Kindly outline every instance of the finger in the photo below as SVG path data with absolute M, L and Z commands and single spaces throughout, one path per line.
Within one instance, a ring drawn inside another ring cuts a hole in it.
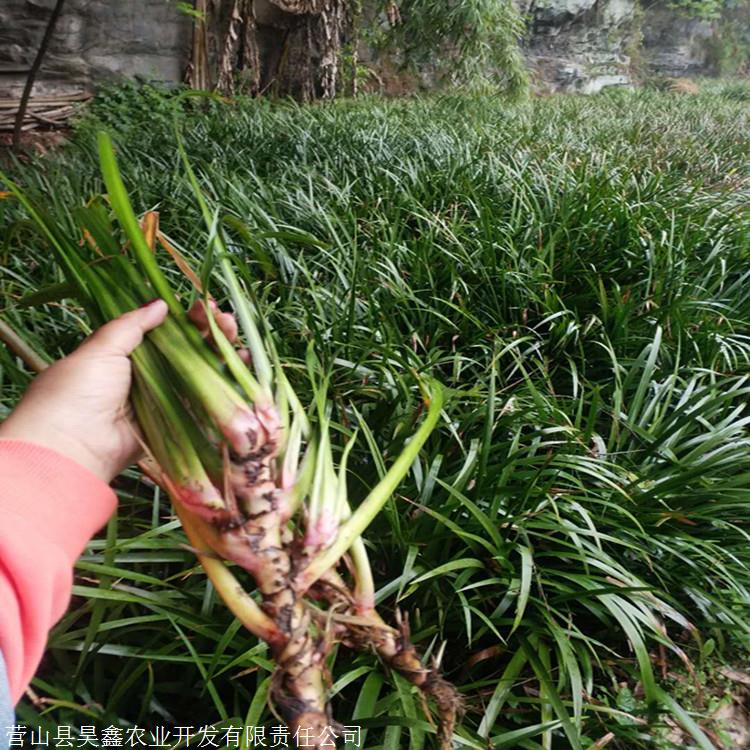
M 252 358 L 250 353 L 248 349 L 244 348 L 237 350 L 240 358 L 246 365 L 250 366 L 252 363 Z
M 157 299 L 137 309 L 124 314 L 103 326 L 90 337 L 77 351 L 88 355 L 107 356 L 115 355 L 120 356 L 129 356 L 142 341 L 145 334 L 162 323 L 166 317 L 168 312 L 167 304 L 161 299 Z
M 222 332 L 230 342 L 235 342 L 238 336 L 238 326 L 234 314 L 220 311 L 215 301 L 210 299 L 208 303 L 215 321 Z M 210 328 L 204 301 L 198 301 L 192 306 L 188 312 L 188 317 L 198 329 L 201 334 L 205 337 L 210 336 Z
M 215 319 L 219 328 L 230 342 L 235 342 L 238 336 L 238 326 L 234 315 L 230 313 L 223 313 L 219 312 L 214 314 Z
M 199 330 L 203 334 L 207 334 L 209 330 L 209 324 L 205 307 L 205 304 L 203 300 L 199 300 L 195 302 L 187 313 L 188 317 Z M 209 300 L 209 306 L 214 313 L 217 308 L 215 301 Z

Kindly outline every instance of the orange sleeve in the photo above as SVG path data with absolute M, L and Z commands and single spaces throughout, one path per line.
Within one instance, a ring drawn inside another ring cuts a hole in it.
M 116 496 L 109 486 L 85 468 L 54 451 L 29 443 L 11 440 L 0 440 L 0 648 L 6 664 L 12 701 L 17 702 L 31 679 L 43 655 L 49 630 L 64 613 L 69 603 L 75 562 L 92 536 L 104 525 L 116 507 Z

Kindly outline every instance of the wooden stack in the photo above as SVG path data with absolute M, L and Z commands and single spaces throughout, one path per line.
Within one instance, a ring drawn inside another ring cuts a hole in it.
M 65 96 L 31 97 L 26 110 L 22 130 L 27 131 L 42 128 L 47 129 L 64 127 L 69 119 L 75 112 L 80 104 L 88 100 L 91 96 L 86 93 Z M 0 98 L 0 132 L 13 131 L 16 116 L 20 103 L 20 98 Z

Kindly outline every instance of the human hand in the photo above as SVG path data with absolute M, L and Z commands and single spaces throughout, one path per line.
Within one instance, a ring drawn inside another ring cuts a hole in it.
M 17 406 L 0 426 L 0 439 L 22 440 L 49 448 L 72 459 L 108 483 L 128 465 L 136 460 L 141 452 L 137 429 L 128 399 L 132 378 L 132 369 L 129 356 L 141 342 L 145 334 L 163 322 L 167 314 L 167 304 L 159 299 L 140 308 L 127 313 L 103 326 L 72 353 L 54 364 L 35 379 Z M 236 322 L 231 314 L 218 312 L 212 302 L 216 321 L 229 340 L 234 340 L 237 335 Z M 198 302 L 188 314 L 204 336 L 208 336 L 208 322 L 203 304 Z

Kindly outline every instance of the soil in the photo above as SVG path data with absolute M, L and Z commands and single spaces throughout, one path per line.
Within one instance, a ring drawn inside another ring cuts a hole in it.
M 724 699 L 720 703 L 719 707 L 698 723 L 718 750 L 750 750 L 750 671 L 737 667 L 722 666 L 718 670 L 718 675 L 722 678 Z M 671 727 L 666 739 L 675 747 L 694 747 L 694 741 L 670 718 L 665 721 Z
M 26 155 L 38 155 L 43 156 L 64 144 L 70 133 L 70 128 L 60 128 L 56 129 L 38 129 L 22 132 L 19 150 L 19 154 L 22 159 Z M 0 163 L 8 162 L 8 156 L 12 151 L 13 133 L 0 131 Z
M 750 673 L 736 668 L 724 667 L 720 669 L 720 673 L 732 683 L 731 695 L 732 699 L 730 704 L 722 706 L 716 713 L 714 717 L 732 741 L 731 750 L 750 750 Z

